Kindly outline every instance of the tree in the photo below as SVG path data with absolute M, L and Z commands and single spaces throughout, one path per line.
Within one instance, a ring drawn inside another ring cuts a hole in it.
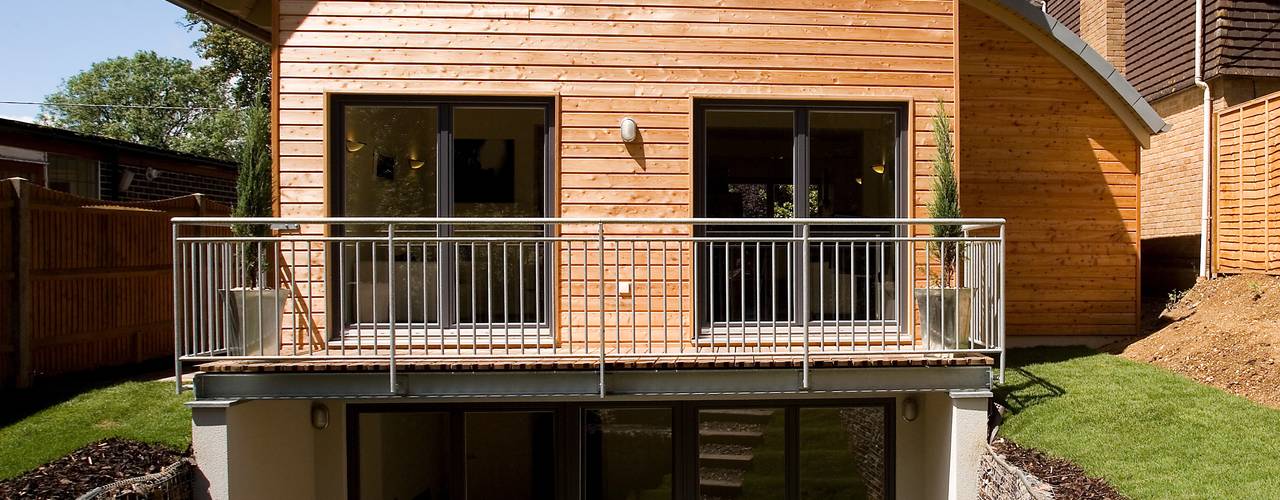
M 941 219 L 953 219 L 962 217 L 959 201 L 958 184 L 954 168 L 954 145 L 952 140 L 950 119 L 942 102 L 939 101 L 932 120 L 932 131 L 936 145 L 936 153 L 932 162 L 933 178 L 931 189 L 933 196 L 927 207 L 930 218 Z M 942 270 L 940 279 L 944 286 L 955 276 L 957 256 L 965 250 L 961 242 L 943 242 L 931 244 L 932 252 L 939 255 Z M 955 238 L 963 236 L 962 226 L 954 224 L 935 224 L 932 228 L 932 235 L 936 237 Z
M 191 45 L 200 57 L 209 62 L 208 69 L 216 78 L 228 84 L 233 98 L 239 106 L 248 107 L 257 104 L 270 106 L 268 88 L 271 76 L 270 52 L 268 46 L 246 37 L 230 29 L 213 23 L 192 13 L 186 15 L 186 23 L 188 31 L 200 31 L 201 37 Z
M 229 160 L 237 157 L 242 127 L 230 97 L 226 82 L 217 78 L 209 70 L 194 67 L 190 61 L 160 56 L 152 51 L 141 51 L 130 57 L 119 57 L 95 63 L 87 70 L 64 81 L 59 90 L 47 97 L 39 117 L 42 123 L 85 133 Z

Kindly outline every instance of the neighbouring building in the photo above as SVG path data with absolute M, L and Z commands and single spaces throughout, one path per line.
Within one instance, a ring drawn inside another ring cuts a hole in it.
M 1165 290 L 1188 288 L 1198 276 L 1202 211 L 1203 116 L 1205 112 L 1203 91 L 1194 85 L 1195 0 L 1048 0 L 1047 11 L 1062 21 L 1124 73 L 1127 78 L 1171 126 L 1171 130 L 1152 139 L 1150 148 L 1142 152 L 1142 236 L 1143 284 L 1160 297 Z M 1204 0 L 1204 79 L 1210 89 L 1210 113 L 1216 112 L 1280 90 L 1280 29 L 1280 3 L 1260 1 Z
M 224 204 L 234 203 L 237 165 L 231 162 L 19 121 L 0 119 L 0 178 L 21 177 L 48 188 L 95 200 L 128 202 L 160 200 L 199 193 Z
M 1058 21 L 1022 0 L 730 0 L 566 2 L 171 0 L 272 46 L 277 218 L 256 220 L 179 218 L 174 229 L 176 367 L 200 365 L 193 382 L 193 444 L 201 498 L 441 498 L 456 499 L 975 498 L 990 395 L 1008 345 L 1108 342 L 1139 331 L 1139 151 L 1168 126 L 1114 67 Z M 929 220 L 937 112 L 950 120 L 963 219 Z M 229 237 L 234 225 L 257 223 L 263 237 Z

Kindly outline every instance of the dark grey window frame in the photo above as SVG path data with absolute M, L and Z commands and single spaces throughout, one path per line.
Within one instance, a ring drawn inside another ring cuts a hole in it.
M 775 100 L 704 99 L 693 102 L 694 214 L 697 218 L 708 217 L 707 196 L 708 155 L 706 149 L 706 112 L 712 110 L 734 110 L 790 111 L 793 119 L 793 162 L 792 169 L 794 214 L 808 214 L 808 191 L 810 176 L 809 139 L 809 112 L 824 111 L 891 113 L 895 116 L 894 187 L 894 208 L 898 218 L 910 213 L 909 180 L 906 175 L 912 170 L 907 164 L 909 141 L 909 103 L 898 101 L 877 102 L 818 100 L 811 101 Z M 705 245 L 700 245 L 695 254 L 695 276 L 694 291 L 698 314 L 696 320 L 698 336 L 701 330 L 710 326 L 712 320 L 709 316 L 708 266 L 699 264 L 711 261 L 710 252 Z M 792 244 L 792 285 L 794 290 L 802 291 L 802 272 L 808 272 L 799 247 Z M 808 318 L 809 311 L 803 311 L 799 300 L 795 300 L 789 326 L 796 327 L 805 322 L 816 323 Z M 900 249 L 896 254 L 895 279 L 898 284 L 906 275 L 907 252 Z M 907 308 L 904 300 L 899 300 L 894 322 L 905 316 Z M 696 226 L 694 236 L 707 236 L 707 226 Z M 894 227 L 893 236 L 905 236 L 904 227 Z M 792 225 L 792 235 L 801 236 L 801 226 Z M 777 219 L 780 226 L 786 226 L 785 219 Z
M 555 152 L 556 130 L 554 99 L 549 97 L 483 96 L 451 96 L 396 94 L 334 94 L 329 97 L 326 113 L 328 117 L 326 186 L 328 214 L 343 217 L 345 139 L 345 110 L 347 106 L 421 107 L 437 109 L 436 188 L 436 217 L 452 217 L 454 204 L 453 141 L 453 110 L 460 107 L 511 107 L 540 108 L 544 110 L 542 217 L 555 212 Z M 443 330 L 481 323 L 462 322 L 460 318 L 452 317 L 456 309 L 453 299 L 458 292 L 452 278 L 456 261 L 455 251 L 446 246 L 437 258 L 437 273 L 443 292 L 438 299 L 444 302 L 442 308 L 447 314 L 440 318 L 437 327 Z M 550 248 L 544 252 L 542 266 L 548 272 L 539 292 L 543 294 L 541 320 L 536 328 L 553 328 L 554 256 Z M 327 287 L 327 310 L 334 311 L 341 306 L 341 295 L 345 289 L 344 285 L 336 287 Z M 326 252 L 326 280 L 330 283 L 339 282 L 334 251 Z M 348 325 L 340 325 L 339 314 L 326 315 L 329 337 L 340 335 Z M 437 235 L 448 236 L 454 234 L 451 225 L 441 224 L 436 227 Z M 542 229 L 542 236 L 553 236 L 556 228 L 546 224 Z M 333 229 L 331 236 L 342 236 L 341 227 Z
M 883 407 L 885 439 L 884 459 L 885 473 L 885 500 L 894 500 L 896 490 L 896 398 L 879 398 L 784 400 L 663 401 L 486 403 L 362 403 L 346 405 L 346 471 L 348 498 L 359 499 L 359 415 L 366 413 L 418 412 L 441 412 L 450 414 L 451 426 L 460 426 L 466 412 L 507 411 L 532 412 L 552 411 L 555 431 L 555 500 L 587 499 L 583 474 L 584 413 L 589 410 L 608 409 L 670 409 L 672 417 L 672 500 L 695 500 L 699 498 L 698 483 L 699 472 L 698 411 L 708 409 L 775 408 L 785 411 L 785 465 L 787 500 L 799 500 L 799 410 L 810 408 Z M 457 481 L 466 478 L 461 466 L 451 470 L 451 479 Z M 463 500 L 461 496 L 449 500 Z

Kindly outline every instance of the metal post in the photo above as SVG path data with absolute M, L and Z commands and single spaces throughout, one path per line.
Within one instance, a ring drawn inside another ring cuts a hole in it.
M 396 353 L 395 310 L 395 276 L 394 241 L 395 235 L 394 224 L 388 224 L 388 237 L 387 261 L 388 277 L 387 281 L 388 291 L 388 322 L 390 350 L 389 359 L 389 391 L 393 394 L 397 393 Z M 375 321 L 375 336 L 374 341 L 376 346 L 377 338 Z
M 810 228 L 809 224 L 802 224 L 802 233 L 801 263 L 800 267 L 802 286 L 799 292 L 801 300 L 799 316 L 802 328 L 802 344 L 803 353 L 801 390 L 810 390 L 810 357 L 809 320 L 808 316 L 810 309 L 810 274 L 807 269 L 810 256 L 809 240 L 810 236 Z
M 605 266 L 604 261 L 605 257 L 604 244 L 605 240 L 604 233 L 604 223 L 597 223 L 598 241 L 598 260 L 599 282 L 600 287 L 598 291 L 599 301 L 599 318 L 600 322 L 599 329 L 599 394 L 602 399 L 606 396 L 605 373 L 605 364 L 606 360 L 605 345 L 605 339 L 606 331 L 605 322 L 606 316 L 605 309 L 606 305 L 604 289 L 605 285 Z
M 1000 370 L 999 383 L 1005 384 L 1006 348 L 1006 317 L 1005 313 L 1006 291 L 1006 275 L 1005 271 L 1006 253 L 1006 236 L 1005 225 L 1002 223 L 999 230 L 1000 234 L 999 236 L 1000 248 L 999 257 L 1000 261 L 996 271 L 999 275 L 999 282 L 998 339 L 1000 343 Z
M 174 360 L 175 392 L 180 395 L 182 391 L 182 341 L 180 337 L 181 305 L 179 298 L 181 294 L 181 265 L 179 257 L 179 227 L 176 223 L 171 226 L 171 244 L 172 251 L 171 258 L 172 263 L 173 297 L 173 307 L 174 349 L 175 355 Z

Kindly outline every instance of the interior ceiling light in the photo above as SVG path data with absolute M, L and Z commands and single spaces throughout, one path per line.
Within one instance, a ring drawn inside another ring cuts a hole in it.
M 361 150 L 365 147 L 365 143 L 354 140 L 346 140 L 346 150 L 353 153 Z

